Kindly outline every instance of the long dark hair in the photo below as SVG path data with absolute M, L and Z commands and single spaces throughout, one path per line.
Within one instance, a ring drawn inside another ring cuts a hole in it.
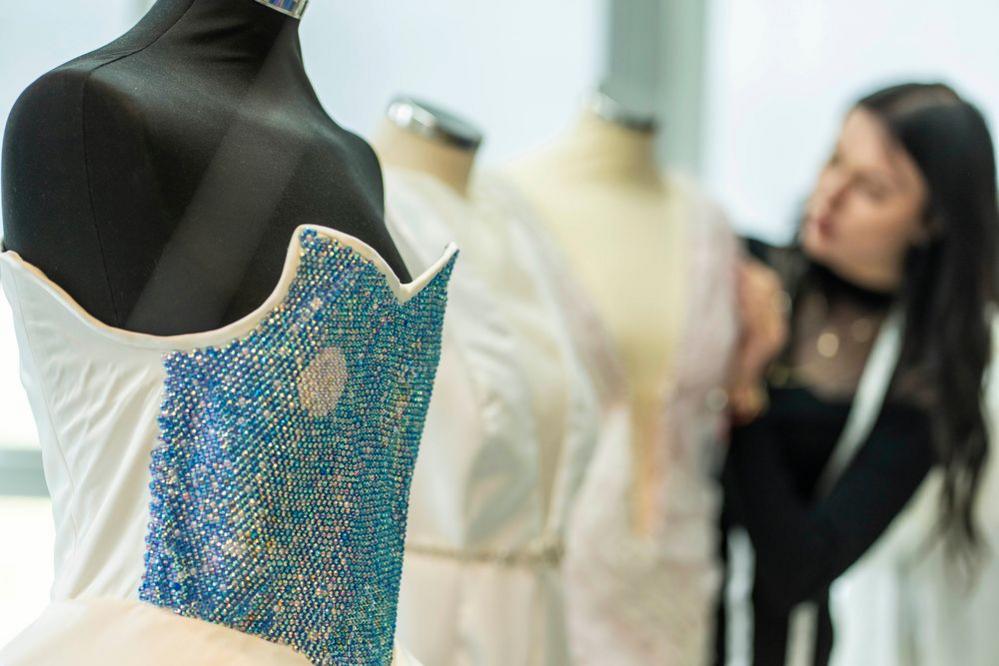
M 996 295 L 997 235 L 999 231 L 999 202 L 994 147 L 987 124 L 979 110 L 945 84 L 907 83 L 880 90 L 861 99 L 856 105 L 877 115 L 901 147 L 914 159 L 927 183 L 929 194 L 924 220 L 931 233 L 930 241 L 909 250 L 901 296 L 907 315 L 906 339 L 900 367 L 914 368 L 933 391 L 934 444 L 944 475 L 941 530 L 952 547 L 965 554 L 980 552 L 981 537 L 974 518 L 974 506 L 989 451 L 986 421 L 983 412 L 983 380 L 992 355 L 991 318 Z

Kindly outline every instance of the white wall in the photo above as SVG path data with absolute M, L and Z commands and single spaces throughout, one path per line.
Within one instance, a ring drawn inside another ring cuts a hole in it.
M 818 167 L 834 139 L 842 115 L 852 101 L 876 87 L 906 79 L 946 79 L 981 105 L 992 122 L 999 112 L 999 3 L 989 0 L 712 0 L 709 19 L 708 113 L 706 129 L 704 178 L 741 227 L 772 238 L 789 232 L 797 204 L 806 196 Z
M 381 0 L 375 3 L 350 0 L 312 0 L 303 19 L 301 31 L 307 69 L 331 115 L 345 126 L 364 135 L 374 129 L 392 95 L 400 93 L 412 94 L 443 104 L 486 129 L 487 140 L 482 153 L 484 161 L 503 161 L 541 143 L 569 124 L 586 92 L 596 84 L 601 63 L 603 0 L 506 0 L 499 2 L 460 0 Z

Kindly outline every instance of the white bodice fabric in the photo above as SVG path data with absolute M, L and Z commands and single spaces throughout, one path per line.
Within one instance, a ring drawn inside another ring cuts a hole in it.
M 441 239 L 454 237 L 464 250 L 451 282 L 441 358 L 413 484 L 399 617 L 399 639 L 424 663 L 436 665 L 559 665 L 568 663 L 563 574 L 565 528 L 602 427 L 602 408 L 585 341 L 580 339 L 579 311 L 538 226 L 514 194 L 499 183 L 479 178 L 465 198 L 429 175 L 395 169 L 386 173 L 386 195 L 395 243 L 412 270 L 427 265 Z
M 454 258 L 457 248 L 452 244 L 413 282 L 401 285 L 382 258 L 361 240 L 325 227 L 302 224 L 292 237 L 279 283 L 264 303 L 240 320 L 212 331 L 168 336 L 155 336 L 112 327 L 93 318 L 40 270 L 9 249 L 0 255 L 3 289 L 12 308 L 20 359 L 20 373 L 38 428 L 46 480 L 51 493 L 56 532 L 55 572 L 50 609 L 0 653 L 3 666 L 51 664 L 307 664 L 311 661 L 293 648 L 219 624 L 181 615 L 140 600 L 151 521 L 151 460 L 160 436 L 158 425 L 164 417 L 167 355 L 202 350 L 209 356 L 278 325 L 305 268 L 303 242 L 334 241 L 338 248 L 337 264 L 325 264 L 315 272 L 316 279 L 327 279 L 326 291 L 333 299 L 334 287 L 349 293 L 353 286 L 335 285 L 341 270 L 382 282 L 403 308 L 436 282 Z M 328 396 L 327 386 L 320 386 L 315 395 Z M 312 375 L 321 384 L 334 376 Z M 398 649 L 394 660 L 409 663 Z M 276 358 L 285 351 L 260 351 Z M 216 475 L 211 483 L 224 483 Z
M 679 265 L 661 267 L 663 280 L 682 279 L 688 286 L 672 372 L 663 381 L 662 405 L 651 459 L 658 475 L 651 482 L 650 505 L 640 509 L 653 527 L 647 530 L 637 527 L 633 497 L 639 484 L 628 414 L 628 396 L 619 385 L 611 420 L 580 495 L 569 531 L 566 566 L 570 632 L 573 664 L 700 666 L 707 661 L 713 633 L 713 607 L 722 577 L 717 555 L 717 523 L 721 497 L 715 474 L 723 455 L 727 420 L 725 387 L 730 363 L 739 332 L 736 292 L 739 245 L 723 214 L 694 184 L 682 177 L 669 176 L 677 198 L 671 223 L 683 224 L 685 248 Z M 622 381 L 621 363 L 611 357 L 601 365 Z M 598 325 L 587 327 L 596 336 Z

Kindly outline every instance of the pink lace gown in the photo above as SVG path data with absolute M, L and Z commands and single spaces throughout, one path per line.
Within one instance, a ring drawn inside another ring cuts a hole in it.
M 713 636 L 712 610 L 721 577 L 716 555 L 716 519 L 720 506 L 720 491 L 714 480 L 714 471 L 721 458 L 726 420 L 724 384 L 738 332 L 735 286 L 739 244 L 720 211 L 691 184 L 678 181 L 687 198 L 685 264 L 667 269 L 684 272 L 689 287 L 673 375 L 666 381 L 653 455 L 654 469 L 661 470 L 645 497 L 653 498 L 643 512 L 654 528 L 640 531 L 634 522 L 634 493 L 638 484 L 631 442 L 627 397 L 621 388 L 620 364 L 607 344 L 598 321 L 586 328 L 594 339 L 591 348 L 600 349 L 606 412 L 604 431 L 569 524 L 565 568 L 569 634 L 574 664 L 697 666 L 705 662 Z

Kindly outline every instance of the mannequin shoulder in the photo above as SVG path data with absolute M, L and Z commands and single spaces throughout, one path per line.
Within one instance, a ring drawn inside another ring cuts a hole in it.
M 101 62 L 91 57 L 82 56 L 40 76 L 21 92 L 14 104 L 8 117 L 5 135 L 5 139 L 16 141 L 21 139 L 36 140 L 42 132 L 57 140 L 63 138 L 76 139 L 83 130 L 82 123 L 85 113 L 91 113 L 95 108 L 94 102 L 104 102 L 98 109 L 105 112 L 110 106 L 107 102 L 120 101 L 126 97 L 126 88 L 108 81 L 99 75 Z M 127 104 L 116 104 L 122 111 L 131 107 Z
M 74 195 L 82 194 L 80 187 L 74 187 L 74 180 L 83 182 L 79 175 L 83 170 L 74 167 L 83 137 L 83 106 L 78 97 L 87 74 L 79 70 L 59 68 L 42 75 L 21 92 L 8 115 L 3 139 L 2 158 L 3 211 L 5 239 L 11 248 L 23 253 L 29 250 L 26 238 L 39 236 L 38 226 L 62 226 L 72 210 L 83 210 L 84 200 Z M 33 230 L 31 234 L 23 232 L 29 228 Z
M 706 188 L 691 175 L 675 169 L 664 169 L 662 176 L 662 180 L 670 195 L 680 197 L 685 201 L 687 208 L 698 220 L 702 225 L 706 225 L 715 233 L 730 234 L 732 229 L 729 216 L 720 202 L 708 192 Z
M 30 260 L 46 267 L 44 258 L 51 255 L 53 244 L 71 248 L 75 257 L 87 254 L 83 249 L 93 246 L 93 229 L 85 164 L 86 114 L 103 111 L 101 107 L 91 104 L 87 93 L 93 68 L 91 63 L 79 59 L 45 73 L 24 89 L 15 102 L 7 119 L 0 156 L 2 163 L 2 191 L 5 242 Z
M 5 133 L 5 141 L 18 140 L 24 133 L 32 133 L 36 130 L 47 127 L 58 131 L 61 124 L 75 118 L 79 118 L 82 111 L 82 104 L 73 101 L 84 87 L 87 76 L 85 72 L 70 68 L 58 68 L 42 75 L 21 92 L 11 109 L 7 121 Z
M 663 170 L 662 179 L 668 197 L 678 200 L 683 211 L 688 242 L 692 249 L 702 248 L 716 257 L 715 262 L 724 265 L 731 263 L 739 253 L 739 243 L 729 215 L 720 202 L 711 195 L 702 184 L 689 175 L 674 169 Z
M 95 73 L 100 71 L 92 59 L 82 57 L 43 74 L 22 91 L 16 100 L 8 117 L 3 138 L 2 155 L 3 186 L 5 196 L 16 194 L 19 202 L 35 221 L 43 216 L 55 220 L 62 220 L 80 206 L 80 202 L 65 202 L 71 210 L 51 210 L 51 204 L 33 208 L 29 205 L 34 198 L 41 204 L 60 198 L 49 196 L 55 188 L 64 199 L 79 192 L 85 178 L 88 143 L 97 142 L 110 135 L 116 137 L 139 136 L 143 126 L 141 106 L 132 102 L 132 96 L 120 86 L 111 84 Z M 45 191 L 39 188 L 40 183 L 45 183 Z
M 334 123 L 334 130 L 337 143 L 343 152 L 344 161 L 360 175 L 356 183 L 367 191 L 380 210 L 384 208 L 384 201 L 385 197 L 383 175 L 384 171 L 380 159 L 372 146 L 363 137 Z

